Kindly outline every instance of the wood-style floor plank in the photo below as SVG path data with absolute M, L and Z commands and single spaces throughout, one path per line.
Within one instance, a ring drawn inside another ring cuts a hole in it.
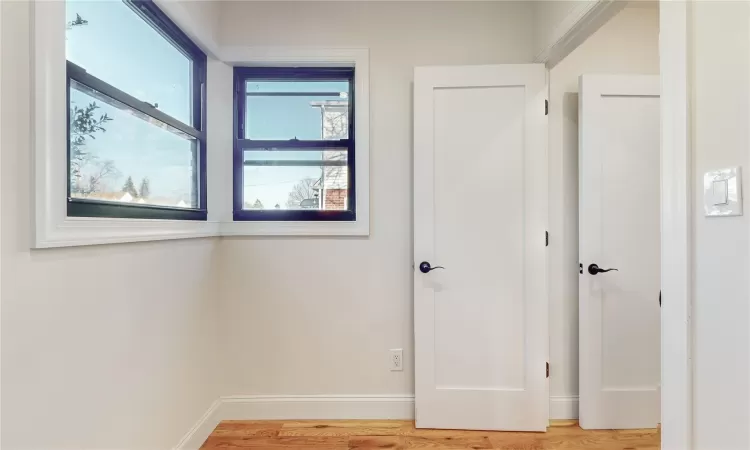
M 393 450 L 402 450 L 406 448 L 403 436 L 353 436 L 349 438 L 348 446 L 349 444 L 349 449 L 364 450 L 386 449 Z
M 409 432 L 413 427 L 412 421 L 377 421 L 357 420 L 333 421 L 294 421 L 283 424 L 278 436 L 386 436 L 401 435 Z
M 476 436 L 472 437 L 460 436 L 453 437 L 449 436 L 439 437 L 431 437 L 419 435 L 412 435 L 404 438 L 407 449 L 439 449 L 452 450 L 475 449 L 492 449 L 493 446 L 488 436 Z
M 219 437 L 211 435 L 200 449 L 262 449 L 307 450 L 316 449 L 339 450 L 348 450 L 348 437 L 319 437 L 315 436 L 307 437 L 269 437 L 261 436 L 237 438 L 239 437 Z
M 271 421 L 223 421 L 213 431 L 212 436 L 225 437 L 252 437 L 256 436 L 267 437 L 277 437 L 284 422 L 279 422 L 275 423 Z
M 546 433 L 536 433 L 415 429 L 412 421 L 389 421 L 347 420 L 307 421 L 222 421 L 200 449 L 205 450 L 277 449 L 292 450 L 309 450 L 313 449 L 340 450 L 350 449 L 365 450 L 388 449 L 392 450 L 425 449 L 454 450 L 482 449 L 505 450 L 659 450 L 659 430 L 583 430 L 573 422 L 552 424 Z

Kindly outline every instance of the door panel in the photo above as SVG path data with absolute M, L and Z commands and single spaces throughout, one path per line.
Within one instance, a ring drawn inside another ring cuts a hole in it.
M 546 218 L 546 185 L 544 95 L 544 70 L 540 65 L 417 68 L 415 78 L 415 322 L 417 427 L 513 430 L 546 430 L 548 401 L 545 371 L 547 348 L 546 283 L 544 225 Z M 418 270 L 421 261 L 447 267 L 424 274 Z
M 523 235 L 523 217 L 519 214 L 509 214 L 503 221 L 496 205 L 502 202 L 503 209 L 510 211 L 523 211 L 522 195 L 503 198 L 502 192 L 514 192 L 523 181 L 523 120 L 517 113 L 525 108 L 524 90 L 520 87 L 480 87 L 476 88 L 444 88 L 435 90 L 434 218 L 435 224 L 434 258 L 436 262 L 450 261 L 449 270 L 433 275 L 451 288 L 435 292 L 435 381 L 439 388 L 476 388 L 480 389 L 523 388 L 524 326 L 515 319 L 523 314 L 523 267 L 517 263 L 523 260 L 523 241 L 516 238 Z M 483 357 L 466 352 L 461 349 L 482 349 Z M 473 325 L 469 327 L 455 327 L 457 321 Z M 472 252 L 466 250 L 480 248 L 486 251 Z M 495 301 L 496 296 L 508 300 L 501 302 Z
M 580 116 L 580 257 L 584 270 L 580 277 L 580 421 L 583 428 L 652 428 L 659 422 L 660 334 L 658 297 L 660 289 L 660 227 L 659 76 L 586 76 L 581 77 Z M 586 269 L 592 262 L 606 268 L 615 267 L 618 271 L 590 275 Z

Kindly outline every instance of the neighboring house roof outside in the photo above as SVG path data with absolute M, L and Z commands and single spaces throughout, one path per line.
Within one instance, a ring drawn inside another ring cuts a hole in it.
M 305 199 L 300 202 L 300 208 L 309 209 L 317 209 L 319 206 L 319 202 L 318 198 L 313 198 L 311 199 Z
M 150 196 L 146 199 L 142 198 L 134 198 L 129 192 L 97 192 L 90 194 L 85 198 L 96 200 L 131 203 L 148 204 L 166 206 L 190 207 L 190 204 L 183 198 L 178 199 L 171 197 Z
M 122 192 L 98 192 L 90 194 L 85 198 L 108 201 L 120 201 L 124 193 Z

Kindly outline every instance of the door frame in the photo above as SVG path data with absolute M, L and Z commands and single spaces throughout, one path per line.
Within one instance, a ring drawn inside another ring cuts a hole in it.
M 693 446 L 693 368 L 692 355 L 693 253 L 692 230 L 692 150 L 690 146 L 689 97 L 689 69 L 688 24 L 689 2 L 664 0 L 659 0 L 660 21 L 661 135 L 661 236 L 661 280 L 664 296 L 661 324 L 661 425 L 661 449 L 666 450 L 691 450 Z M 577 21 L 570 21 L 570 30 L 566 35 L 568 44 L 552 59 L 549 53 L 541 55 L 535 61 L 546 63 L 549 70 L 597 30 L 599 26 L 577 26 Z M 612 0 L 599 0 L 591 7 L 591 11 L 605 11 L 612 6 Z
M 692 305 L 693 289 L 692 192 L 692 150 L 690 145 L 689 94 L 688 3 L 660 0 L 660 66 L 661 88 L 661 176 L 662 232 L 661 249 L 662 253 L 661 274 L 663 295 L 661 327 L 662 351 L 661 417 L 663 450 L 692 449 L 693 421 Z

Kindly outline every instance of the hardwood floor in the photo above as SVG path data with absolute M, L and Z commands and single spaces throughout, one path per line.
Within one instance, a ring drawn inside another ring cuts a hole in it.
M 237 449 L 296 449 L 300 450 L 315 449 L 343 450 L 354 449 L 441 449 L 448 450 L 471 449 L 522 450 L 554 450 L 558 449 L 575 450 L 659 450 L 659 430 L 610 430 L 586 431 L 579 428 L 575 422 L 557 423 L 550 427 L 547 433 L 534 433 L 415 429 L 412 421 L 386 421 L 339 420 L 335 421 L 227 421 L 221 422 L 202 446 L 200 450 Z

